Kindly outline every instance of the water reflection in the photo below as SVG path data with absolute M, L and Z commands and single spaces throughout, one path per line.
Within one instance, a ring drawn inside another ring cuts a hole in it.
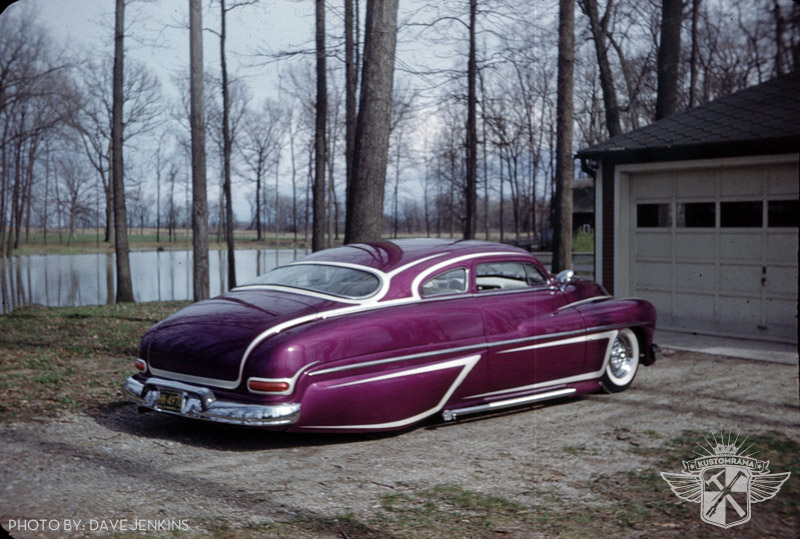
M 115 301 L 115 255 L 111 253 L 76 255 L 31 255 L 0 258 L 0 296 L 3 314 L 23 305 L 38 304 L 49 306 L 72 306 L 109 304 Z M 192 251 L 147 251 L 130 253 L 130 260 L 135 301 L 140 302 L 192 299 Z M 236 282 L 244 283 L 273 268 L 290 262 L 306 254 L 306 250 L 276 249 L 236 250 Z M 209 256 L 210 292 L 212 297 L 226 291 L 227 269 L 227 258 L 225 250 L 211 250 Z

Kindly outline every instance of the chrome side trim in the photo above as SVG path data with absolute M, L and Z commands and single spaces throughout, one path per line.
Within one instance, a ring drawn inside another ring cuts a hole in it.
M 524 397 L 521 397 L 462 408 L 443 411 L 442 416 L 445 421 L 451 421 L 455 420 L 460 416 L 473 414 L 491 410 L 497 410 L 527 404 L 534 402 L 556 398 L 572 394 L 576 392 L 576 388 L 565 388 L 552 391 Z
M 442 368 L 449 368 L 462 367 L 461 371 L 449 388 L 435 406 L 416 415 L 396 421 L 377 424 L 347 425 L 321 426 L 302 426 L 299 428 L 314 429 L 327 429 L 331 430 L 352 429 L 382 429 L 401 428 L 412 424 L 432 415 L 442 408 L 478 362 L 483 357 L 479 354 L 462 358 L 448 362 L 440 366 Z
M 212 391 L 207 388 L 192 386 L 178 382 L 153 378 L 148 379 L 144 384 L 129 376 L 123 386 L 124 393 L 140 406 L 164 413 L 185 417 L 229 424 L 256 426 L 284 426 L 296 423 L 300 415 L 300 404 L 292 403 L 273 405 L 265 405 L 247 404 L 217 400 Z M 184 393 L 184 402 L 180 413 L 162 409 L 158 406 L 159 394 L 162 388 Z
M 580 300 L 570 303 L 563 305 L 556 310 L 560 310 L 585 304 L 614 298 L 610 295 L 603 295 L 601 296 L 597 296 Z

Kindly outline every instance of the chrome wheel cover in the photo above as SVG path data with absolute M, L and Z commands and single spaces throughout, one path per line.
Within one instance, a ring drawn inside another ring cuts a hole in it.
M 631 340 L 631 336 L 628 332 L 624 331 L 618 334 L 614 341 L 611 349 L 607 372 L 608 376 L 613 383 L 618 386 L 623 386 L 629 383 L 635 375 L 638 364 L 638 353 L 637 348 Z

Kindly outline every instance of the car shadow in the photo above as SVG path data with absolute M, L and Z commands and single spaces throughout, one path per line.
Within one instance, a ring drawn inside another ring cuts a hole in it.
M 253 451 L 276 450 L 289 448 L 362 443 L 396 436 L 406 431 L 366 433 L 291 433 L 269 430 L 261 428 L 222 424 L 202 421 L 149 411 L 141 412 L 136 404 L 124 401 L 113 401 L 85 411 L 96 423 L 109 430 L 135 437 L 150 439 L 157 443 L 174 443 L 209 449 L 224 451 Z

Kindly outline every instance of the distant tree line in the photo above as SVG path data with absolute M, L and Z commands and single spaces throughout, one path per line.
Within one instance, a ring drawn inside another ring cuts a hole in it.
M 400 235 L 501 238 L 506 241 L 535 238 L 554 224 L 553 199 L 557 188 L 558 8 L 521 0 L 471 0 L 405 4 L 380 0 L 316 2 L 314 39 L 296 50 L 280 51 L 269 47 L 269 36 L 252 46 L 263 64 L 279 70 L 281 94 L 267 98 L 250 86 L 246 71 L 226 66 L 226 36 L 237 30 L 226 14 L 247 9 L 254 17 L 262 7 L 255 1 L 203 3 L 205 25 L 219 41 L 220 61 L 203 63 L 207 202 L 208 232 L 233 246 L 233 228 L 252 228 L 263 243 L 279 235 L 322 248 L 339 242 Z M 124 185 L 127 228 L 156 227 L 158 241 L 174 241 L 192 225 L 192 161 L 189 59 L 185 73 L 163 81 L 152 67 L 125 56 L 118 123 L 124 158 L 114 178 L 114 27 L 108 26 L 108 48 L 78 61 L 69 58 L 23 4 L 0 15 L 0 252 L 7 255 L 36 232 L 47 242 L 69 242 L 81 227 L 101 230 L 99 241 L 115 244 L 115 185 Z M 800 5 L 789 0 L 675 1 L 579 0 L 565 4 L 574 9 L 573 132 L 566 146 L 573 151 L 674 113 L 797 69 L 800 62 Z M 397 53 L 389 67 L 368 46 L 386 51 L 386 24 L 396 33 Z M 385 136 L 388 146 L 385 156 L 369 145 Z M 233 213 L 236 197 L 247 200 L 248 212 Z M 137 18 L 128 19 L 125 37 L 137 34 Z

